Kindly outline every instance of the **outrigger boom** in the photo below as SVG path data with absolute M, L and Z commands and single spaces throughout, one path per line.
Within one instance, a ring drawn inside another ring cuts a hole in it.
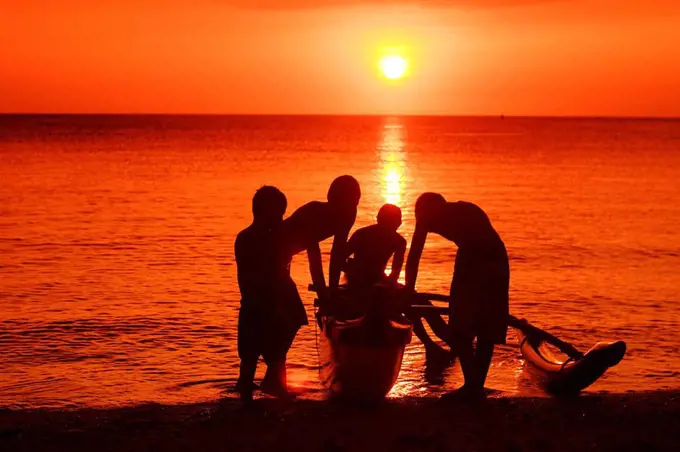
M 540 340 L 553 345 L 572 359 L 580 359 L 585 355 L 572 345 L 541 329 L 530 324 L 525 320 L 509 315 L 508 318 L 508 325 L 519 330 L 526 336 L 532 339 Z M 411 308 L 414 312 L 421 311 L 433 310 L 433 308 L 443 315 L 448 315 L 448 308 L 425 305 L 412 305 Z M 433 301 L 440 301 L 449 302 L 449 296 L 429 293 L 417 293 L 416 297 Z

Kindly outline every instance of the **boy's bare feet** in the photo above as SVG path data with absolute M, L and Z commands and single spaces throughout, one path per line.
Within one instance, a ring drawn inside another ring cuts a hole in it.
M 444 394 L 439 398 L 443 401 L 477 402 L 485 399 L 486 395 L 483 387 L 474 387 L 470 385 L 465 384 L 456 390 Z
M 296 398 L 295 394 L 291 392 L 283 385 L 276 383 L 271 380 L 267 381 L 263 381 L 260 386 L 260 390 L 265 394 L 279 399 L 292 400 Z
M 245 402 L 249 402 L 253 400 L 253 391 L 259 387 L 254 383 L 245 383 L 238 381 L 234 387 L 233 391 L 238 392 L 241 400 Z

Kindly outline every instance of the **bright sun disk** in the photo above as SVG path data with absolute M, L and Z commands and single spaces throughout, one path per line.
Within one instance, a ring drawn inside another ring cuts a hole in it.
M 395 80 L 403 78 L 406 73 L 408 66 L 408 62 L 404 57 L 396 55 L 390 55 L 382 58 L 379 63 L 380 69 L 385 77 L 391 80 Z

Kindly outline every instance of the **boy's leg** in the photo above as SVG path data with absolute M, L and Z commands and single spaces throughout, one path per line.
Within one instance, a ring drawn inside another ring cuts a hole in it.
M 467 336 L 458 332 L 452 332 L 450 344 L 451 344 L 452 350 L 458 356 L 464 376 L 464 388 L 474 388 L 478 381 L 478 375 L 475 357 L 475 352 L 473 346 L 473 338 Z
M 260 386 L 263 393 L 274 396 L 281 396 L 287 392 L 287 388 L 285 364 L 285 358 L 277 360 L 267 359 L 267 366 L 266 371 Z
M 254 360 L 241 358 L 238 382 L 236 384 L 236 389 L 240 394 L 241 398 L 245 400 L 252 399 L 252 393 L 255 387 L 254 380 L 257 363 L 257 359 Z
M 490 341 L 478 338 L 476 347 L 475 358 L 475 363 L 478 381 L 477 382 L 477 389 L 482 390 L 483 392 L 485 381 L 487 376 L 494 350 L 494 343 Z
M 253 317 L 242 309 L 239 314 L 237 344 L 240 361 L 239 377 L 236 386 L 236 390 L 240 393 L 242 400 L 251 400 L 254 387 L 255 389 L 254 379 L 258 360 L 260 355 L 259 344 L 258 329 Z
M 485 383 L 496 343 L 504 343 L 507 330 L 508 306 L 509 272 L 507 257 L 499 261 L 492 260 L 481 264 L 481 268 L 475 274 L 476 295 L 478 310 L 475 314 L 477 327 L 477 340 L 475 356 L 475 365 L 478 379 L 476 389 L 479 393 L 483 393 Z
M 261 385 L 262 391 L 268 394 L 276 396 L 287 396 L 288 392 L 286 366 L 286 355 L 292 344 L 298 330 L 298 328 L 289 328 L 282 332 L 269 336 L 267 345 L 263 351 L 263 357 L 268 367 Z

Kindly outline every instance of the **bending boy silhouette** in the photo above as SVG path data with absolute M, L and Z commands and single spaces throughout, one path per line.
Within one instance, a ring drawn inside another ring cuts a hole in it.
M 252 203 L 253 223 L 238 234 L 235 244 L 235 253 L 238 276 L 238 282 L 242 297 L 238 325 L 238 351 L 241 362 L 239 379 L 236 387 L 244 400 L 252 400 L 253 382 L 258 360 L 261 355 L 268 367 L 261 385 L 262 391 L 271 395 L 287 396 L 286 372 L 285 367 L 286 355 L 300 326 L 307 323 L 306 313 L 294 283 L 290 277 L 289 260 L 281 251 L 279 233 L 287 202 L 285 195 L 275 187 L 265 186 L 255 192 Z
M 357 208 L 361 195 L 360 186 L 355 178 L 348 175 L 337 177 L 330 185 L 327 195 L 327 202 L 313 201 L 302 206 L 282 223 L 282 243 L 287 256 L 291 257 L 303 251 L 307 251 L 311 278 L 323 303 L 327 301 L 331 292 L 338 287 L 342 267 L 345 262 L 347 238 L 356 218 Z M 319 243 L 333 236 L 333 243 L 331 252 L 329 274 L 329 286 L 326 286 Z
M 415 289 L 418 267 L 428 232 L 434 232 L 458 245 L 450 294 L 450 334 L 448 342 L 459 357 L 465 380 L 464 386 L 454 393 L 445 396 L 456 394 L 468 397 L 483 397 L 485 383 L 495 344 L 505 344 L 509 309 L 508 297 L 509 283 L 509 263 L 505 246 L 485 212 L 474 204 L 466 202 L 447 202 L 442 195 L 434 193 L 423 193 L 416 202 L 416 228 L 412 240 L 406 267 L 406 289 L 410 291 Z M 473 339 L 477 338 L 476 351 L 473 347 Z

